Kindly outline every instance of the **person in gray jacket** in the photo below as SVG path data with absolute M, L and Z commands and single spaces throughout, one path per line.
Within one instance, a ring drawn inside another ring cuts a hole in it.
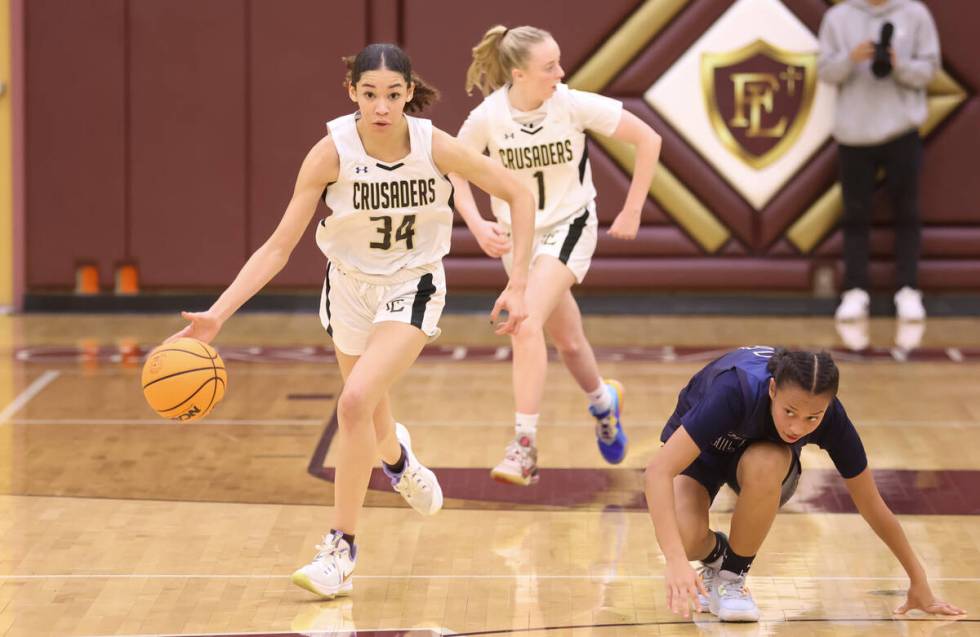
M 838 320 L 857 320 L 868 316 L 870 282 L 868 271 L 872 198 L 878 170 L 883 168 L 894 211 L 897 292 L 894 297 L 899 320 L 924 320 L 925 312 L 917 282 L 920 235 L 918 188 L 922 149 L 918 129 L 927 117 L 926 87 L 940 66 L 940 45 L 934 21 L 924 3 L 913 0 L 847 0 L 827 10 L 820 28 L 819 79 L 838 88 L 833 136 L 839 145 L 839 173 L 845 208 L 843 221 L 845 272 L 842 299 L 835 315 Z

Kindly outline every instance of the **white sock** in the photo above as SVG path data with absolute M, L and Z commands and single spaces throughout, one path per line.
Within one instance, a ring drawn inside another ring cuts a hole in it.
M 539 414 L 524 414 L 517 412 L 515 415 L 515 430 L 517 437 L 527 436 L 530 440 L 532 445 L 535 444 L 537 423 L 539 418 Z
M 595 390 L 587 393 L 590 405 L 596 413 L 602 414 L 609 411 L 612 406 L 612 400 L 605 384 L 601 381 L 599 387 Z

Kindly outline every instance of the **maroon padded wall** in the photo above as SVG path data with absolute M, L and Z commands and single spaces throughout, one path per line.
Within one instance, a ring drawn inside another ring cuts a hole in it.
M 397 40 L 408 50 L 420 74 L 443 91 L 443 100 L 427 113 L 439 127 L 453 133 L 479 98 L 462 92 L 471 49 L 491 24 L 536 24 L 553 32 L 562 47 L 564 68 L 570 76 L 618 27 L 643 0 L 557 0 L 462 3 L 446 0 L 367 0 L 345 3 L 304 0 L 30 0 L 26 4 L 27 142 L 27 284 L 31 290 L 73 286 L 75 263 L 96 260 L 108 287 L 114 264 L 127 258 L 139 263 L 143 289 L 223 288 L 278 223 L 305 153 L 323 135 L 325 121 L 354 109 L 340 85 L 343 71 L 338 59 L 372 41 Z M 626 244 L 602 236 L 586 286 L 673 289 L 808 289 L 814 264 L 839 264 L 840 231 L 831 232 L 811 254 L 800 254 L 784 235 L 796 217 L 836 180 L 836 148 L 828 143 L 762 211 L 755 211 L 639 97 L 730 5 L 730 0 L 692 0 L 604 89 L 664 136 L 663 164 L 682 180 L 730 231 L 732 237 L 716 255 L 708 255 L 651 198 L 646 201 L 639 240 Z M 968 99 L 926 139 L 922 183 L 923 244 L 922 285 L 928 289 L 980 289 L 980 188 L 971 151 L 980 146 L 980 62 L 973 34 L 980 32 L 980 1 L 927 0 L 941 34 L 945 70 L 968 91 Z M 447 269 L 449 284 L 457 288 L 497 286 L 504 280 L 499 263 L 484 257 L 463 226 L 458 225 Z M 601 225 L 609 224 L 624 200 L 630 178 L 595 144 L 589 144 Z M 273 286 L 317 288 L 325 266 L 309 228 L 290 262 Z M 887 202 L 881 192 L 876 200 L 872 277 L 877 286 L 890 286 L 892 243 Z M 782 0 L 813 31 L 829 4 L 823 0 Z
M 165 286 L 188 282 L 203 286 L 218 286 L 229 283 L 247 255 L 244 237 L 246 193 L 245 144 L 247 132 L 245 117 L 247 99 L 245 70 L 246 30 L 244 4 L 239 0 L 210 0 L 206 2 L 174 2 L 170 0 L 144 0 L 130 3 L 130 189 L 131 253 L 137 258 L 144 287 Z
M 330 3 L 319 0 L 262 0 L 251 3 L 249 36 L 250 42 L 247 60 L 249 82 L 248 189 L 249 203 L 245 227 L 248 252 L 259 247 L 276 227 L 290 198 L 298 170 L 307 152 L 326 132 L 325 123 L 334 117 L 354 110 L 354 106 L 341 86 L 345 72 L 340 55 L 356 53 L 363 45 L 366 11 L 356 3 Z M 326 263 L 312 239 L 312 227 L 297 247 L 284 271 L 273 281 L 272 285 L 307 286 L 321 279 Z M 314 218 L 322 218 L 328 211 L 321 202 Z
M 76 261 L 97 262 L 103 275 L 103 283 L 109 283 L 114 262 L 123 257 L 125 248 L 124 221 L 124 0 L 32 0 L 25 3 L 26 94 L 26 243 L 26 284 L 30 289 L 73 285 Z

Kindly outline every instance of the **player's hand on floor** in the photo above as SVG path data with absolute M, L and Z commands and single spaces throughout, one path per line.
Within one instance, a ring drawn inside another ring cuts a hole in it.
M 628 210 L 624 209 L 615 218 L 607 233 L 614 238 L 624 240 L 631 240 L 636 238 L 640 224 L 640 211 Z
M 472 231 L 481 249 L 489 256 L 493 258 L 498 258 L 511 251 L 511 241 L 509 236 L 504 227 L 500 223 L 492 221 L 482 220 L 482 223 L 475 224 Z
M 909 588 L 906 601 L 898 608 L 893 612 L 896 614 L 905 614 L 910 610 L 916 609 L 921 610 L 929 614 L 952 616 L 965 615 L 966 611 L 935 597 L 928 586 L 913 586 Z
M 698 593 L 708 595 L 700 578 L 693 568 L 686 562 L 667 562 L 665 574 L 666 598 L 668 608 L 674 613 L 689 618 L 691 606 L 699 607 Z
M 222 321 L 216 316 L 209 312 L 181 312 L 181 316 L 186 320 L 190 321 L 190 324 L 168 338 L 163 342 L 170 342 L 179 338 L 186 337 L 194 338 L 202 341 L 206 343 L 210 343 L 218 333 L 222 325 Z

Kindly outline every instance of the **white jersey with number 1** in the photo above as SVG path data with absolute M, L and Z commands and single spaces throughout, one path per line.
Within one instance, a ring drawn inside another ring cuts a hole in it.
M 332 120 L 327 125 L 340 159 L 340 168 L 337 180 L 327 186 L 323 200 L 333 213 L 317 225 L 316 242 L 326 256 L 341 267 L 373 276 L 391 276 L 402 270 L 412 269 L 438 262 L 449 252 L 453 217 L 451 205 L 452 186 L 432 160 L 432 125 L 430 120 L 407 116 L 411 150 L 404 158 L 392 163 L 381 162 L 366 153 L 356 128 L 357 114 L 352 114 Z
M 481 104 L 472 111 L 460 130 L 458 139 L 477 152 L 487 150 L 492 158 L 514 172 L 535 197 L 537 205 L 535 228 L 549 228 L 586 207 L 596 196 L 588 160 L 585 130 L 592 130 L 604 135 L 612 135 L 619 123 L 623 107 L 619 101 L 591 93 L 571 89 L 560 83 L 554 93 L 539 109 L 529 112 L 518 111 L 511 106 L 508 97 L 509 86 L 504 86 L 487 96 Z M 510 225 L 510 211 L 507 202 L 492 197 L 492 213 L 503 223 Z

